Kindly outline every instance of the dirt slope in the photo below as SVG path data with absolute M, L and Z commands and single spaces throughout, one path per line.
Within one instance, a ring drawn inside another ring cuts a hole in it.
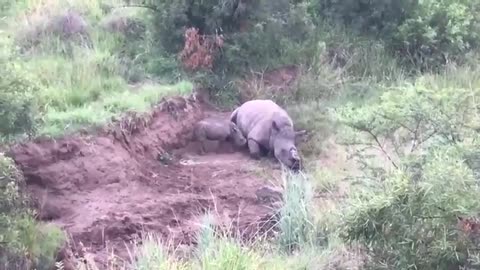
M 149 115 L 140 117 L 131 115 L 94 135 L 77 135 L 56 140 L 40 140 L 12 147 L 7 154 L 15 160 L 26 176 L 29 190 L 36 200 L 40 218 L 60 225 L 69 233 L 76 244 L 81 242 L 100 264 L 106 263 L 108 255 L 106 247 L 112 247 L 119 256 L 128 258 L 124 244 L 145 231 L 154 231 L 179 243 L 194 244 L 193 236 L 197 229 L 197 216 L 209 209 L 214 210 L 225 223 L 233 223 L 241 232 L 252 233 L 272 217 L 271 205 L 260 200 L 254 193 L 268 183 L 259 174 L 257 161 L 251 160 L 246 153 L 237 152 L 224 145 L 215 153 L 199 156 L 194 150 L 196 145 L 189 142 L 193 124 L 201 118 L 214 114 L 228 117 L 228 113 L 216 112 L 202 102 L 193 98 L 182 98 L 176 97 L 162 103 Z

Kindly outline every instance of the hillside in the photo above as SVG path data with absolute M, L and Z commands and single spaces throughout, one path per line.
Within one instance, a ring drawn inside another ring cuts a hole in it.
M 476 269 L 479 263 L 479 170 L 480 90 L 479 55 L 480 5 L 475 1 L 344 1 L 306 0 L 256 1 L 234 0 L 216 1 L 26 0 L 0 3 L 0 36 L 2 69 L 0 79 L 0 269 L 377 269 Z M 288 111 L 297 130 L 306 129 L 307 136 L 296 142 L 302 157 L 303 170 L 295 175 L 273 158 L 252 159 L 247 148 L 237 148 L 225 141 L 204 155 L 198 152 L 199 145 L 192 137 L 195 122 L 210 116 L 228 119 L 234 108 L 251 99 L 271 99 Z

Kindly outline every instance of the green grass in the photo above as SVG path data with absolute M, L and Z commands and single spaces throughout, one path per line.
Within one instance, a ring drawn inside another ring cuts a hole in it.
M 316 228 L 312 214 L 313 200 L 313 190 L 309 181 L 305 178 L 301 176 L 293 176 L 291 175 L 282 177 L 284 181 L 283 185 L 285 189 L 283 195 L 284 204 L 280 211 L 280 219 L 278 225 L 280 232 L 278 242 L 281 248 L 288 252 L 295 250 L 299 247 L 310 246 L 315 246 L 317 240 L 321 237 L 316 230 Z
M 173 81 L 168 79 L 159 78 L 148 83 L 138 82 L 138 79 L 146 79 L 145 66 L 150 65 L 141 59 L 149 59 L 145 55 L 151 53 L 152 41 L 147 38 L 139 40 L 127 40 L 123 34 L 105 31 L 102 21 L 107 15 L 103 8 L 103 4 L 118 5 L 120 1 L 40 1 L 26 0 L 17 2 L 12 8 L 0 35 L 4 46 L 24 48 L 21 52 L 10 52 L 10 56 L 15 56 L 15 62 L 39 84 L 39 89 L 33 97 L 37 104 L 39 113 L 36 117 L 38 125 L 38 136 L 49 136 L 56 137 L 85 128 L 106 124 L 113 116 L 117 116 L 127 111 L 146 112 L 164 97 L 190 93 L 193 87 L 189 82 L 176 79 L 173 83 L 161 84 L 153 81 Z M 52 16 L 63 14 L 69 7 L 83 14 L 88 26 L 88 39 L 63 39 L 55 33 L 49 25 Z M 114 10 L 110 17 L 128 17 L 143 16 L 137 10 Z M 133 91 L 129 84 L 130 80 L 136 80 L 138 86 Z M 6 35 L 13 36 L 13 40 L 6 39 Z M 154 66 L 165 64 L 157 61 Z
M 155 234 L 147 233 L 142 239 L 142 244 L 134 247 L 133 252 L 131 252 L 131 262 L 132 260 L 131 268 L 138 270 L 163 269 L 168 270 L 166 269 L 177 270 L 188 269 L 186 264 L 179 261 L 172 256 L 171 251 L 167 249 L 167 247 L 163 241 Z
M 130 90 L 124 90 L 90 103 L 79 106 L 73 106 L 69 107 L 64 110 L 59 110 L 54 107 L 47 109 L 42 118 L 42 124 L 37 134 L 42 135 L 55 137 L 68 133 L 76 131 L 81 128 L 101 125 L 105 124 L 114 116 L 121 115 L 124 111 L 146 112 L 163 98 L 173 95 L 178 95 L 190 93 L 193 88 L 189 82 L 181 82 L 177 84 L 169 86 L 159 85 L 146 85 L 136 93 Z

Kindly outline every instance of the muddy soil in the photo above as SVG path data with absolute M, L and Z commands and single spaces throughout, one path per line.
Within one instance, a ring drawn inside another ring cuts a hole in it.
M 271 225 L 271 218 L 273 214 L 272 203 L 257 197 L 255 192 L 269 184 L 265 175 L 259 172 L 259 162 L 249 158 L 245 150 L 236 149 L 225 142 L 214 152 L 203 155 L 196 154 L 197 144 L 191 141 L 192 125 L 203 117 L 214 115 L 228 117 L 229 113 L 215 111 L 199 99 L 176 97 L 163 102 L 149 114 L 140 116 L 131 115 L 92 135 L 76 135 L 55 140 L 43 139 L 13 146 L 7 154 L 13 158 L 25 174 L 30 192 L 35 200 L 40 219 L 60 225 L 71 237 L 75 247 L 82 243 L 100 265 L 105 264 L 111 248 L 118 256 L 128 259 L 126 243 L 145 232 L 155 232 L 167 239 L 172 239 L 178 244 L 195 244 L 194 236 L 197 231 L 199 215 L 211 209 L 220 218 L 220 222 L 231 224 L 246 237 Z

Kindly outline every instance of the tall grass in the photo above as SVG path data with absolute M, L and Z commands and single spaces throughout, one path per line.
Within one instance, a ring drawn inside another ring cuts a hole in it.
M 131 255 L 131 259 L 132 263 L 130 267 L 136 270 L 149 270 L 153 269 L 164 270 L 179 270 L 188 269 L 186 264 L 179 261 L 172 256 L 171 250 L 166 249 L 169 247 L 156 235 L 151 233 L 147 233 L 142 239 L 142 244 L 138 246 L 134 247 L 133 252 Z
M 278 242 L 282 249 L 290 252 L 296 248 L 307 246 L 315 246 L 318 236 L 312 213 L 313 199 L 312 187 L 306 177 L 290 174 L 292 173 L 284 172 L 289 174 L 283 177 L 283 183 L 284 189 L 283 197 L 284 203 L 279 212 L 280 218 L 278 225 L 280 232 L 278 238 Z

